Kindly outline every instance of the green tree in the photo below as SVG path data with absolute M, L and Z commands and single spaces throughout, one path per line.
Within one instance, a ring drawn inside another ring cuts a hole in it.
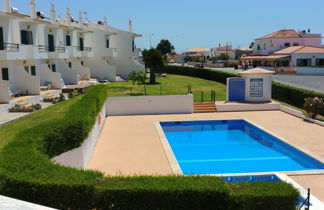
M 217 57 L 219 59 L 217 60 L 221 60 L 225 61 L 229 60 L 229 55 L 223 53 L 221 54 Z
M 160 51 L 155 49 L 151 49 L 149 50 L 145 50 L 142 52 L 143 58 L 144 64 L 145 62 L 145 67 L 150 69 L 150 83 L 152 84 L 156 83 L 156 78 L 155 74 L 158 68 L 163 66 L 164 64 L 162 55 Z
M 141 84 L 145 84 L 146 80 L 146 72 L 144 71 L 139 71 L 135 70 L 131 72 L 130 72 L 128 76 L 128 80 L 131 80 L 133 84 L 134 85 L 137 81 L 137 83 L 140 87 Z
M 171 44 L 169 40 L 165 40 L 163 38 L 157 46 L 156 49 L 158 50 L 164 55 L 168 53 L 171 54 L 174 50 L 175 49 L 173 45 Z

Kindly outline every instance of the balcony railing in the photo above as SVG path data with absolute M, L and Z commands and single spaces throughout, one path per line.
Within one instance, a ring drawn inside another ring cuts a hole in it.
M 4 50 L 14 52 L 18 52 L 19 50 L 19 44 L 13 43 L 0 43 L 0 50 Z
M 74 47 L 76 51 L 87 52 L 91 52 L 92 50 L 92 48 L 90 47 L 86 47 L 74 46 Z
M 54 47 L 54 50 L 50 51 L 48 46 L 44 45 L 37 45 L 34 47 L 38 47 L 39 52 L 53 52 L 64 53 L 66 49 L 66 48 L 61 46 L 59 47 Z

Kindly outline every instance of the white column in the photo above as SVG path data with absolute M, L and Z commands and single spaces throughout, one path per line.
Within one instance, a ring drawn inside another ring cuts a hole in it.
M 56 22 L 56 15 L 55 6 L 53 2 L 51 4 L 51 13 L 50 11 L 51 15 L 51 20 L 54 22 Z
M 36 10 L 36 5 L 35 0 L 31 0 L 30 3 L 30 14 L 31 18 L 36 18 L 37 17 Z
M 71 25 L 71 19 L 70 8 L 66 8 L 66 20 L 65 20 L 67 25 Z
M 107 26 L 108 24 L 108 20 L 106 16 L 104 18 L 104 25 Z
M 3 0 L 3 8 L 5 12 L 11 12 L 10 4 L 10 0 Z
M 131 32 L 132 32 L 132 22 L 133 21 L 129 20 L 128 31 Z
M 82 13 L 80 10 L 79 15 L 79 24 L 82 28 L 83 20 Z

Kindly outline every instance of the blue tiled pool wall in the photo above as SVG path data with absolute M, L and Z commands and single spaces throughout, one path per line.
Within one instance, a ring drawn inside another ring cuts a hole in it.
M 274 136 L 267 132 L 244 120 L 209 120 L 207 121 L 192 121 L 170 122 L 160 122 L 162 128 L 164 132 L 179 132 L 183 131 L 185 132 L 192 131 L 190 132 L 200 131 L 223 130 L 240 130 L 248 135 L 256 141 L 263 145 L 283 154 L 298 162 L 306 168 L 324 168 L 324 164 L 312 157 L 306 154 L 294 147 L 286 143 Z
M 262 175 L 244 176 L 227 176 L 221 177 L 225 182 L 230 183 L 247 183 L 264 182 L 281 182 L 281 179 L 276 176 L 277 175 L 273 175 L 269 174 L 271 175 Z

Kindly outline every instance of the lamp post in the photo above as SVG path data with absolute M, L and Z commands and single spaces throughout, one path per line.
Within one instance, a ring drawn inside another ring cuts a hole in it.
M 152 36 L 156 35 L 154 34 L 150 34 L 150 49 L 152 49 Z

